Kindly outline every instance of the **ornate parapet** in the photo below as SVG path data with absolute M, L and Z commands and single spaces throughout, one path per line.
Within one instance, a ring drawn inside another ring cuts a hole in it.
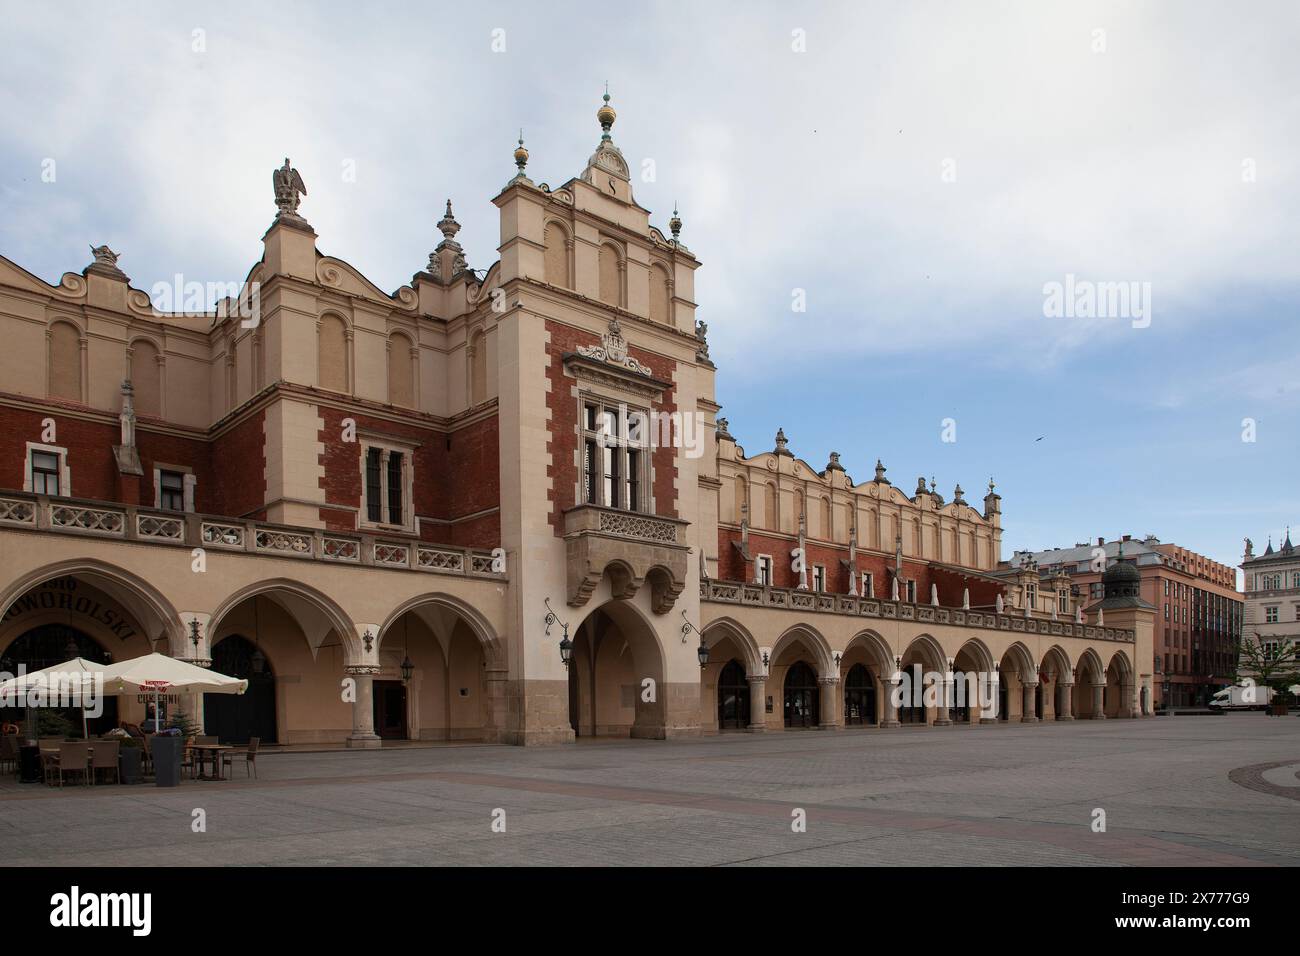
M 611 578 L 613 598 L 630 600 L 647 580 L 652 588 L 651 608 L 660 615 L 669 611 L 686 584 L 689 553 L 684 537 L 688 521 L 622 511 L 591 505 L 582 505 L 565 511 L 565 528 L 568 604 L 575 607 L 585 605 L 607 571 Z
M 799 589 L 783 588 L 729 581 L 705 580 L 700 583 L 701 601 L 777 608 L 781 609 L 952 625 L 1033 634 L 1130 643 L 1135 643 L 1135 631 L 1127 629 L 1094 626 L 1053 619 L 1039 612 L 1029 617 L 1000 614 L 990 610 L 972 610 L 873 598 L 865 598 Z

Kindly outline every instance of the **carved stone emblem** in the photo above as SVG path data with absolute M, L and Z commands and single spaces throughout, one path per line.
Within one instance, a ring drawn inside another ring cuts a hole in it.
M 646 376 L 651 376 L 653 371 L 628 354 L 628 347 L 619 322 L 615 317 L 609 323 L 608 332 L 602 335 L 602 346 L 580 346 L 577 353 L 583 356 L 625 368 Z

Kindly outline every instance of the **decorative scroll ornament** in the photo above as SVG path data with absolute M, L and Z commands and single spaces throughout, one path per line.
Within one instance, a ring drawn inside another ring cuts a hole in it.
M 652 376 L 652 370 L 628 354 L 628 347 L 619 322 L 615 317 L 610 321 L 607 334 L 602 335 L 602 346 L 579 346 L 578 353 L 582 356 L 625 368 L 643 375 Z

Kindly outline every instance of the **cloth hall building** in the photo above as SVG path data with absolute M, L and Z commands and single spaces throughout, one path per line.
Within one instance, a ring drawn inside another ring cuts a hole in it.
M 854 481 L 834 452 L 820 469 L 794 453 L 780 431 L 771 450 L 750 454 L 734 440 L 715 400 L 715 369 L 693 292 L 698 258 L 683 242 L 676 212 L 663 232 L 635 199 L 606 96 L 597 147 L 579 175 L 554 188 L 532 179 L 521 140 L 514 174 L 499 193 L 499 260 L 477 272 L 466 263 L 450 201 L 437 225 L 442 237 L 410 282 L 390 294 L 326 250 L 299 207 L 303 180 L 288 162 L 274 174 L 277 212 L 246 280 L 212 312 L 160 311 L 101 245 L 89 265 L 50 284 L 0 257 L 0 655 L 5 670 L 46 666 L 72 656 L 116 661 L 157 650 L 251 680 L 245 696 L 176 701 L 222 738 L 377 747 L 384 738 L 550 744 L 585 736 L 666 737 L 718 732 L 1131 717 L 1151 713 L 1152 613 L 1117 563 L 1103 599 L 1088 605 L 1031 572 L 999 576 L 1003 508 L 991 481 L 983 500 L 896 485 L 879 461 L 870 480 Z M 937 694 L 896 702 L 891 690 L 904 674 L 921 673 Z M 951 692 L 976 682 L 998 703 L 994 714 Z M 103 719 L 138 719 L 145 704 L 123 699 Z

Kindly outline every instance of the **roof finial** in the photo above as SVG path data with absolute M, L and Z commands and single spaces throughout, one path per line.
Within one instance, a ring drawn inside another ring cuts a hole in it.
M 608 90 L 608 80 L 606 83 L 606 91 L 603 97 L 603 105 L 597 110 L 597 117 L 602 129 L 602 141 L 611 141 L 610 130 L 616 118 L 616 113 L 613 108 L 609 105 L 610 97 Z
M 529 157 L 529 152 L 524 146 L 523 131 L 520 127 L 518 145 L 514 153 L 514 157 L 518 171 L 517 176 L 525 176 L 525 167 Z
M 680 232 L 682 227 L 682 222 L 679 216 L 677 204 L 675 200 L 674 206 L 673 215 L 669 222 L 670 229 L 674 242 L 678 241 Z
M 452 208 L 451 200 L 447 198 L 444 217 L 436 224 L 438 229 L 442 232 L 444 239 L 448 241 L 453 240 L 455 236 L 461 228 L 460 224 L 455 220 Z

